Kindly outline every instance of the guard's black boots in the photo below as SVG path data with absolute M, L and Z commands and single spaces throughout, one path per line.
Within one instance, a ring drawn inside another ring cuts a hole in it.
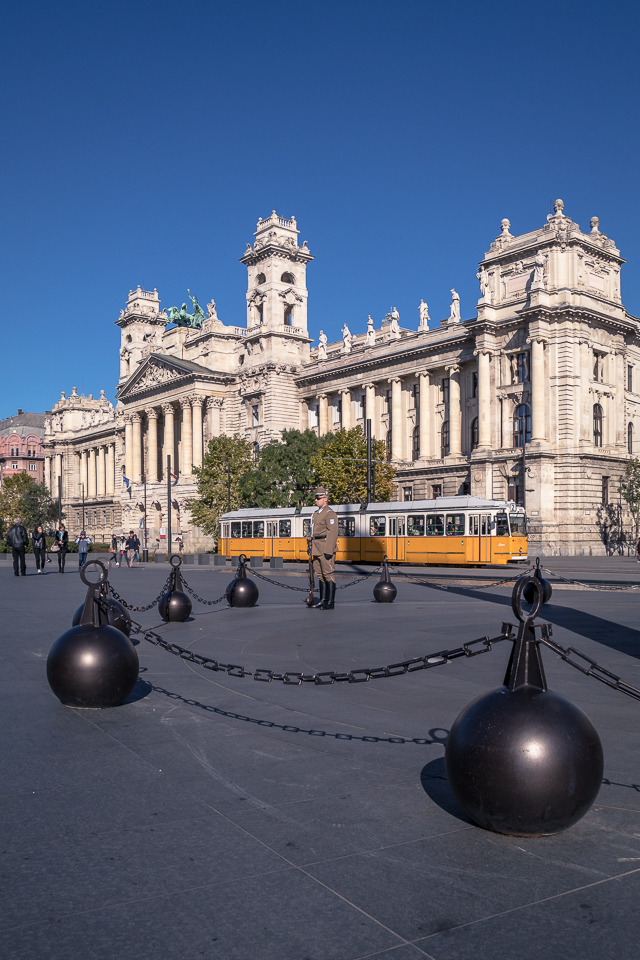
M 316 609 L 324 608 L 323 606 L 325 594 L 325 583 L 323 580 L 319 580 L 318 589 L 319 587 L 319 598 L 317 602 L 312 605 Z
M 326 584 L 326 593 L 324 602 L 321 609 L 326 610 L 330 610 L 334 609 L 335 601 L 336 583 L 331 581 Z

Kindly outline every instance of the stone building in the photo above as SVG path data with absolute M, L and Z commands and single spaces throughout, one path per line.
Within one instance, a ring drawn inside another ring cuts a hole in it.
M 73 516 L 83 482 L 94 510 L 108 512 L 115 526 L 136 527 L 144 512 L 144 475 L 151 543 L 164 531 L 167 502 L 167 456 L 171 456 L 171 498 L 186 549 L 206 548 L 210 542 L 191 526 L 185 504 L 195 492 L 191 467 L 200 464 L 207 439 L 221 433 L 245 436 L 258 447 L 290 427 L 311 428 L 321 434 L 371 421 L 375 437 L 385 439 L 397 472 L 397 497 L 411 499 L 465 493 L 526 502 L 533 548 L 546 554 L 603 553 L 631 527 L 617 488 L 626 462 L 637 453 L 640 407 L 640 321 L 625 310 L 620 293 L 621 254 L 593 217 L 590 232 L 583 233 L 559 201 L 542 227 L 514 237 L 507 219 L 478 266 L 480 293 L 472 318 L 461 320 L 459 297 L 453 289 L 450 316 L 434 324 L 421 301 L 418 330 L 402 328 L 397 310 L 391 309 L 377 331 L 370 317 L 365 333 L 352 334 L 345 324 L 342 341 L 329 343 L 321 330 L 317 347 L 310 350 L 307 322 L 306 265 L 312 258 L 305 241 L 300 247 L 296 222 L 276 216 L 258 222 L 254 243 L 241 259 L 248 271 L 246 326 L 227 326 L 219 320 L 212 300 L 201 328 L 169 327 L 156 292 L 133 290 L 117 323 L 121 330 L 120 374 L 115 411 L 106 400 L 65 397 L 54 407 L 46 438 L 47 473 L 53 488 L 59 471 L 63 474 L 65 509 Z
M 45 414 L 31 413 L 18 409 L 17 414 L 0 421 L 0 479 L 22 472 L 27 474 L 38 483 L 43 483 L 44 467 L 43 441 L 45 429 Z

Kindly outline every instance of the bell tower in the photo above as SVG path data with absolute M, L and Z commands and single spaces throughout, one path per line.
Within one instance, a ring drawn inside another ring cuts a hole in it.
M 256 239 L 253 248 L 249 243 L 241 262 L 246 264 L 248 273 L 247 308 L 247 327 L 250 333 L 255 333 L 257 329 L 307 336 L 307 304 L 306 265 L 313 258 L 305 242 L 298 246 L 298 231 L 295 217 L 287 219 L 278 216 L 273 210 L 271 216 L 265 220 L 260 218 L 254 235 Z

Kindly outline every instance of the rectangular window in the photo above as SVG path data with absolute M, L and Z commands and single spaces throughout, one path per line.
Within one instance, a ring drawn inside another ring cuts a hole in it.
M 628 364 L 627 369 L 627 389 L 629 392 L 633 392 L 633 366 Z
M 242 521 L 242 538 L 252 538 L 252 521 Z
M 264 521 L 253 521 L 253 538 L 264 538 Z
M 355 518 L 342 518 L 338 520 L 338 534 L 342 537 L 351 537 L 355 536 Z
M 231 524 L 231 538 L 241 538 L 241 523 L 238 521 L 232 521 Z
M 303 519 L 303 537 L 308 538 L 311 536 L 311 519 Z
M 424 536 L 425 534 L 425 526 L 424 515 L 409 515 L 407 518 L 407 537 Z
M 341 421 L 341 406 L 342 402 L 340 398 L 336 398 L 332 404 L 332 412 L 333 414 L 332 419 L 334 424 L 339 424 Z
M 510 516 L 511 536 L 526 536 L 526 519 L 524 513 L 511 513 Z M 497 527 L 496 531 L 498 535 L 502 535 L 499 531 L 497 522 L 496 527 Z
M 465 514 L 450 514 L 446 516 L 446 531 L 448 536 L 459 536 L 464 535 L 465 529 Z
M 506 513 L 497 513 L 495 518 L 496 526 L 496 536 L 508 536 L 509 534 L 508 518 Z
M 444 515 L 426 515 L 426 536 L 444 536 Z
M 435 499 L 442 496 L 442 484 L 432 484 L 432 498 Z
M 602 492 L 601 501 L 602 505 L 608 505 L 609 501 L 609 476 L 602 476 Z
M 308 424 L 309 428 L 313 428 L 318 426 L 318 405 L 314 403 L 308 405 Z
M 524 352 L 517 355 L 517 382 L 522 383 L 529 381 L 528 368 L 528 353 Z
M 376 516 L 370 518 L 370 536 L 386 536 L 386 516 Z
M 229 538 L 229 525 L 230 524 L 226 523 L 221 525 L 221 535 L 223 539 L 225 539 Z
M 442 401 L 445 405 L 449 403 L 450 389 L 450 380 L 448 377 L 442 379 L 441 384 Z
M 252 424 L 254 427 L 259 425 L 259 405 L 255 403 L 252 407 Z
M 282 538 L 287 538 L 291 537 L 291 520 L 279 520 L 279 536 Z
M 358 395 L 352 400 L 353 406 L 353 410 L 356 420 L 363 419 L 364 411 L 364 399 L 363 395 Z
M 34 463 L 30 463 L 29 466 L 29 471 L 35 472 L 36 470 L 36 466 L 38 466 Z
M 413 500 L 413 487 L 403 487 L 403 499 L 405 502 Z

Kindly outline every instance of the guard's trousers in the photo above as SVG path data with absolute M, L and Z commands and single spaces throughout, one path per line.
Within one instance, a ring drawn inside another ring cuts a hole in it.
M 314 573 L 317 579 L 321 579 L 326 582 L 335 582 L 334 569 L 335 571 L 335 555 L 328 561 L 323 554 L 322 556 L 313 558 L 313 563 Z

